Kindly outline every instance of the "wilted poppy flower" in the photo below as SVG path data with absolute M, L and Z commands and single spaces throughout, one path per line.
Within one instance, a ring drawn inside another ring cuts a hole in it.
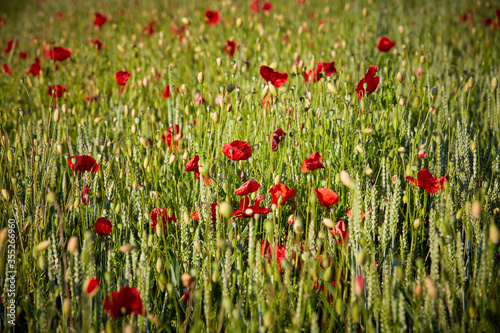
M 263 12 L 264 11 L 268 11 L 272 9 L 273 7 L 272 3 L 268 2 L 265 2 L 262 7 Z
M 211 204 L 211 213 L 212 221 L 216 221 L 217 219 L 217 215 L 216 208 L 218 204 L 216 203 L 218 202 L 215 202 Z M 197 210 L 195 210 L 191 217 L 194 220 L 199 221 L 200 219 L 199 215 L 199 211 Z
M 295 189 L 289 189 L 286 185 L 282 184 L 278 184 L 270 189 L 270 192 L 272 196 L 272 204 L 276 204 L 276 209 L 279 209 L 281 205 L 282 205 L 288 200 L 294 197 L 295 195 Z
M 117 84 L 121 86 L 125 85 L 129 78 L 130 78 L 131 74 L 126 71 L 118 71 L 115 75 L 115 77 Z
M 444 188 L 444 185 L 448 180 L 447 176 L 443 176 L 438 178 L 434 178 L 426 167 L 425 169 L 418 171 L 417 176 L 417 180 L 409 176 L 405 178 L 411 181 L 412 185 L 421 187 L 429 193 L 437 193 L 439 190 Z M 418 184 L 416 183 L 418 179 Z
M 247 142 L 237 140 L 235 141 L 234 141 L 229 144 L 224 144 L 222 151 L 224 155 L 226 155 L 229 159 L 237 161 L 244 160 L 248 160 L 252 155 L 252 150 L 250 146 Z
M 248 196 L 244 196 L 240 201 L 240 208 L 232 213 L 233 218 L 247 218 L 252 217 L 256 214 L 261 215 L 268 214 L 271 210 L 260 206 L 260 204 L 263 200 L 263 195 L 259 195 L 256 199 L 254 205 L 250 207 L 250 200 Z
M 120 288 L 119 292 L 112 292 L 110 296 L 109 294 L 104 301 L 103 308 L 108 314 L 112 318 L 117 318 L 128 315 L 132 314 L 140 315 L 144 315 L 145 313 L 140 295 L 136 288 L 132 287 L 125 286 Z
M 164 231 L 166 229 L 166 225 L 167 223 L 176 222 L 176 220 L 175 215 L 168 216 L 168 209 L 166 208 L 158 207 L 160 208 L 155 208 L 151 211 L 150 216 L 152 221 L 151 224 L 152 228 L 156 229 L 156 227 L 158 223 L 158 217 L 162 218 L 161 219 L 161 223 L 163 226 Z
M 17 41 L 12 39 L 7 42 L 6 49 L 4 51 L 5 54 L 10 53 L 12 50 L 15 44 L 16 45 L 17 45 Z
M 332 234 L 337 237 L 337 241 L 336 241 L 338 244 L 347 245 L 347 244 L 349 240 L 349 233 L 346 228 L 346 226 L 343 220 L 339 220 L 335 226 L 332 230 Z
M 149 36 L 153 35 L 156 30 L 155 29 L 156 22 L 155 20 L 151 20 L 146 27 L 143 28 L 143 32 L 147 33 Z
M 98 52 L 99 51 L 102 49 L 103 43 L 98 39 L 94 39 L 96 40 L 93 40 L 91 44 L 92 44 L 92 46 L 97 48 Z
M 95 296 L 99 289 L 99 286 L 100 282 L 98 278 L 92 277 L 87 280 L 84 285 L 84 289 L 85 293 L 91 297 Z
M 48 94 L 53 97 L 54 100 L 63 96 L 63 94 L 69 90 L 65 87 L 61 85 L 53 85 L 48 88 Z
M 385 37 L 381 37 L 378 43 L 377 47 L 380 52 L 387 52 L 391 50 L 395 45 L 395 42 L 394 42 L 389 39 Z
M 50 58 L 54 60 L 55 61 L 63 61 L 71 57 L 72 55 L 72 51 L 66 48 L 57 46 L 50 51 Z
M 179 152 L 179 140 L 183 138 L 183 134 L 180 132 L 180 128 L 178 124 L 173 124 L 173 125 L 167 128 L 167 134 L 162 134 L 163 143 L 164 142 L 166 142 L 168 146 L 170 151 L 174 151 L 173 146 L 173 141 L 175 141 L 175 152 Z
M 81 155 L 79 156 L 72 156 L 68 158 L 68 167 L 75 172 L 84 171 L 97 173 L 99 168 L 99 165 L 97 164 L 95 159 L 90 156 L 85 155 Z
M 203 102 L 203 104 L 207 102 L 206 101 L 202 95 L 200 94 L 202 93 L 197 92 L 195 95 L 195 101 L 197 105 L 201 105 Z
M 242 185 L 242 186 L 235 190 L 235 194 L 239 195 L 240 196 L 245 196 L 249 194 L 257 191 L 261 186 L 258 182 L 253 179 L 250 179 Z
M 272 147 L 272 151 L 277 151 L 278 149 L 278 145 L 284 138 L 285 134 L 281 128 L 273 132 L 271 137 Z
M 266 83 L 270 82 L 277 88 L 281 86 L 288 81 L 288 74 L 286 73 L 275 72 L 272 68 L 264 65 L 260 67 L 260 74 L 262 78 L 266 81 Z
M 234 56 L 235 52 L 239 47 L 238 47 L 236 42 L 234 41 L 227 40 L 226 43 L 226 45 L 224 45 L 224 52 L 228 55 L 232 57 Z
M 89 188 L 88 184 L 85 184 L 84 189 L 82 192 L 81 196 L 81 200 L 83 205 L 87 205 L 89 200 L 87 196 L 86 196 L 88 193 L 89 192 Z
M 101 217 L 96 220 L 94 227 L 95 231 L 99 237 L 106 236 L 110 234 L 112 230 L 112 226 L 111 222 L 104 217 Z
M 197 155 L 195 155 L 191 160 L 187 162 L 185 171 L 188 172 L 194 172 L 197 179 L 200 179 L 199 166 L 199 156 Z
M 270 243 L 266 240 L 261 241 L 261 254 L 263 257 L 267 257 L 268 263 L 271 263 L 271 258 L 275 258 L 278 265 L 279 271 L 281 271 L 281 261 L 286 258 L 286 247 L 284 246 L 277 245 L 275 246 Z
M 94 21 L 94 25 L 100 27 L 104 25 L 107 21 L 107 18 L 103 15 L 99 13 L 96 13 L 95 16 Z
M 28 71 L 28 74 L 30 74 L 34 76 L 39 76 L 40 74 L 41 69 L 40 60 L 37 56 L 35 59 L 35 61 L 30 67 Z
M 360 100 L 365 94 L 370 94 L 375 91 L 378 85 L 379 81 L 379 77 L 374 75 L 377 73 L 377 66 L 371 66 L 367 71 L 364 78 L 361 79 L 358 84 L 356 89 L 354 90 L 358 93 L 359 99 Z M 364 85 L 366 82 L 367 86 L 366 91 L 365 90 Z
M 167 85 L 163 92 L 163 98 L 165 98 L 165 99 L 170 97 L 171 93 L 170 92 L 170 87 L 171 86 Z
M 26 59 L 27 57 L 27 52 L 23 51 L 22 50 L 19 54 L 19 58 L 22 59 Z
M 224 93 L 220 93 L 216 96 L 215 100 L 215 104 L 218 105 L 222 106 L 223 104 L 223 103 L 225 96 L 225 91 Z
M 335 204 L 339 201 L 339 198 L 337 194 L 333 191 L 329 189 L 325 188 L 322 188 L 318 189 L 313 189 L 316 194 L 316 195 L 322 206 L 329 207 L 333 206 Z
M 208 10 L 205 13 L 205 21 L 208 25 L 213 26 L 217 25 L 219 23 L 220 19 L 220 13 L 216 11 Z
M 8 76 L 11 76 L 13 74 L 8 65 L 7 64 L 3 64 L 3 68 L 5 72 Z
M 312 171 L 321 168 L 325 168 L 323 164 L 321 163 L 322 157 L 318 152 L 314 152 L 306 159 L 305 159 L 301 168 L 301 172 L 306 173 L 309 171 Z
M 352 208 L 349 208 L 346 212 L 346 214 L 350 219 L 352 215 Z M 361 211 L 361 218 L 363 219 L 365 218 L 365 214 Z

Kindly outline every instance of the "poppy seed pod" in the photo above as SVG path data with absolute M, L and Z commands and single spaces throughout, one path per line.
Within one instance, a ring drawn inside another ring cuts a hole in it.
M 204 82 L 204 76 L 203 72 L 199 72 L 197 76 L 197 79 L 200 84 L 203 84 Z
M 235 87 L 234 83 L 229 83 L 227 87 L 227 92 L 230 93 L 235 89 Z
M 437 87 L 433 87 L 431 90 L 431 95 L 434 99 L 436 97 L 438 93 L 438 89 Z

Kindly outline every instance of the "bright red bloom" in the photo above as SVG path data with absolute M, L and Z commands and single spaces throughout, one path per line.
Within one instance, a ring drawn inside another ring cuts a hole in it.
M 200 177 L 199 168 L 199 156 L 197 155 L 195 155 L 191 160 L 187 162 L 185 171 L 188 172 L 192 172 L 193 170 L 197 179 L 201 178 Z
M 286 185 L 282 184 L 278 184 L 270 189 L 270 192 L 272 196 L 272 204 L 276 204 L 276 209 L 279 209 L 281 205 L 282 205 L 288 200 L 294 197 L 296 193 L 294 189 L 289 189 Z M 278 203 L 280 197 L 282 198 L 281 203 Z
M 63 94 L 69 90 L 65 87 L 61 85 L 53 85 L 48 88 L 48 94 L 53 97 L 54 100 L 63 96 Z
M 235 41 L 226 40 L 226 45 L 224 45 L 224 52 L 228 55 L 232 57 L 234 56 L 235 52 L 239 47 Z
M 258 182 L 253 179 L 250 179 L 242 185 L 242 186 L 235 190 L 235 194 L 239 195 L 240 196 L 245 196 L 249 194 L 257 191 L 261 186 Z
M 213 26 L 217 25 L 219 23 L 220 19 L 220 13 L 217 11 L 207 10 L 205 13 L 205 21 L 208 25 Z
M 224 144 L 222 151 L 224 155 L 226 155 L 229 159 L 237 161 L 244 160 L 248 160 L 252 155 L 252 150 L 250 146 L 247 142 L 237 140 L 235 141 L 234 141 L 229 144 Z
M 12 50 L 15 44 L 16 45 L 17 45 L 17 41 L 12 39 L 13 40 L 9 40 L 7 43 L 6 49 L 4 51 L 5 54 L 10 53 Z
M 99 165 L 97 164 L 95 159 L 90 156 L 86 155 L 81 155 L 79 156 L 72 156 L 68 158 L 68 167 L 75 172 L 84 171 L 97 173 L 99 168 Z M 77 163 L 74 163 L 73 159 L 75 159 Z
M 250 6 L 250 10 L 255 13 L 258 13 L 260 9 L 260 0 L 256 0 L 252 1 L 252 2 Z
M 381 37 L 378 43 L 377 47 L 380 52 L 387 52 L 391 50 L 395 45 L 395 42 L 392 41 L 385 37 Z
M 158 223 L 158 217 L 162 218 L 161 219 L 161 223 L 163 226 L 164 231 L 166 229 L 166 225 L 167 223 L 176 222 L 176 220 L 175 215 L 168 216 L 168 209 L 166 208 L 158 207 L 160 208 L 155 208 L 151 211 L 150 216 L 152 221 L 151 224 L 152 228 L 156 229 L 156 227 Z
M 265 11 L 270 11 L 273 7 L 272 3 L 269 2 L 265 2 L 262 7 L 262 10 Z
M 125 85 L 129 78 L 130 78 L 131 74 L 126 71 L 118 71 L 115 75 L 115 77 L 117 84 L 121 86 Z
M 337 237 L 338 237 L 336 242 L 343 245 L 347 245 L 347 244 L 349 240 L 349 233 L 346 228 L 346 226 L 343 220 L 339 220 L 334 228 L 332 228 L 332 234 Z
M 102 48 L 103 44 L 99 39 L 96 39 L 92 41 L 91 44 L 93 47 L 97 47 L 97 49 L 99 52 Z
M 8 76 L 11 76 L 13 74 L 8 65 L 4 63 L 3 66 L 3 68 L 5 72 Z
M 144 315 L 145 313 L 140 295 L 136 288 L 132 287 L 125 286 L 120 288 L 119 292 L 112 292 L 110 296 L 109 294 L 106 298 L 103 305 L 103 309 L 108 313 L 109 317 L 114 318 L 118 318 L 125 315 L 135 314 L 138 315 Z
M 443 176 L 438 178 L 434 178 L 428 170 L 427 168 L 419 171 L 417 174 L 418 185 L 416 180 L 412 177 L 409 176 L 405 178 L 409 180 L 412 185 L 421 187 L 429 193 L 437 193 L 439 190 L 444 188 L 444 185 L 448 180 L 447 176 Z
M 101 218 L 98 218 L 94 225 L 95 232 L 96 232 L 99 237 L 106 236 L 110 234 L 112 230 L 112 226 L 111 222 L 104 217 L 99 217 Z
M 93 296 L 97 292 L 100 282 L 98 278 L 92 277 L 86 281 L 84 291 L 85 289 L 86 294 Z
M 167 85 L 163 92 L 163 98 L 169 98 L 171 95 L 170 91 L 170 87 L 171 86 Z
M 329 207 L 333 206 L 335 204 L 339 201 L 339 198 L 337 194 L 333 191 L 329 189 L 325 188 L 322 188 L 318 189 L 313 189 L 316 194 L 316 195 L 322 206 Z
M 156 21 L 152 20 L 148 23 L 148 25 L 144 27 L 143 31 L 149 35 L 149 36 L 153 35 L 156 30 L 155 29 Z
M 272 260 L 273 256 L 278 264 L 279 271 L 281 272 L 281 261 L 286 258 L 286 247 L 284 246 L 277 245 L 273 245 L 266 240 L 261 241 L 261 253 L 263 257 L 267 257 L 268 263 L 271 263 L 271 258 Z
M 358 84 L 356 89 L 354 90 L 358 93 L 359 99 L 360 100 L 365 94 L 370 94 L 376 90 L 379 82 L 379 77 L 374 75 L 377 73 L 377 66 L 371 66 L 367 71 L 364 78 L 361 79 Z M 364 83 L 367 83 L 367 87 L 365 92 Z
M 232 216 L 236 218 L 246 218 L 253 217 L 255 214 L 262 215 L 270 213 L 270 209 L 259 206 L 263 199 L 263 195 L 259 195 L 256 199 L 254 205 L 250 207 L 250 200 L 248 196 L 244 196 L 240 201 L 240 208 L 232 213 Z M 249 208 L 251 211 L 250 213 Z
M 85 184 L 84 189 L 82 192 L 81 196 L 81 200 L 83 205 L 87 205 L 89 200 L 87 196 L 85 195 L 89 193 L 89 188 L 88 184 Z
M 264 65 L 260 67 L 260 74 L 263 79 L 267 82 L 271 82 L 276 88 L 278 88 L 288 81 L 288 74 L 286 73 L 275 72 L 272 68 Z
M 30 67 L 30 68 L 27 73 L 32 75 L 35 76 L 39 76 L 40 74 L 41 69 L 40 60 L 37 56 L 35 59 L 35 61 Z
M 278 149 L 278 144 L 284 139 L 285 135 L 285 134 L 281 128 L 273 132 L 271 136 L 272 147 L 272 151 L 277 151 Z
M 326 72 L 324 77 L 328 77 L 333 74 L 337 74 L 337 71 L 335 67 L 335 62 L 333 61 L 328 63 L 324 63 L 320 61 L 316 63 L 316 68 L 305 73 L 305 81 L 308 82 L 318 82 L 321 77 L 321 72 Z
M 179 28 L 176 24 L 172 24 L 171 27 L 172 31 L 174 35 L 178 36 L 181 41 L 184 39 L 184 33 L 186 29 L 186 26 L 184 25 L 179 26 Z
M 349 208 L 346 212 L 347 217 L 351 218 L 352 214 L 352 208 Z M 365 214 L 361 211 L 361 218 L 363 219 L 365 218 Z
M 179 140 L 183 138 L 183 134 L 180 132 L 180 128 L 178 124 L 173 124 L 173 125 L 167 128 L 167 134 L 162 134 L 163 143 L 164 142 L 166 142 L 168 146 L 170 151 L 174 152 L 173 145 L 174 140 L 175 142 L 175 152 L 179 152 Z
M 19 58 L 22 59 L 26 59 L 27 57 L 27 52 L 23 51 L 22 50 L 19 54 Z
M 425 150 L 421 152 L 419 152 L 418 157 L 420 159 L 425 158 L 426 156 L 426 152 Z
M 216 221 L 217 219 L 217 215 L 216 208 L 218 204 L 215 202 L 211 204 L 211 213 L 212 221 Z M 194 220 L 199 221 L 200 219 L 199 215 L 199 211 L 197 210 L 195 210 L 192 215 L 191 218 Z
M 305 159 L 301 168 L 301 172 L 303 173 L 307 173 L 308 171 L 312 171 L 321 168 L 325 168 L 323 164 L 321 163 L 322 157 L 318 152 L 314 152 L 306 159 Z
M 104 25 L 107 21 L 107 18 L 103 15 L 99 13 L 96 13 L 95 16 L 94 21 L 94 25 L 100 27 Z
M 56 46 L 51 50 L 49 54 L 50 58 L 54 60 L 55 61 L 61 61 L 61 62 L 71 57 L 72 55 L 72 51 L 69 49 L 62 47 Z

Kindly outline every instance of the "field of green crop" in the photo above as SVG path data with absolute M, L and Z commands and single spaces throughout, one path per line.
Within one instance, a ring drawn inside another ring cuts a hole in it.
M 99 1 L 52 0 L 4 3 L 0 4 L 0 324 L 2 332 L 249 332 L 493 332 L 500 328 L 500 133 L 500 91 L 498 85 L 500 50 L 500 3 L 479 1 L 272 0 L 240 1 L 121 0 Z

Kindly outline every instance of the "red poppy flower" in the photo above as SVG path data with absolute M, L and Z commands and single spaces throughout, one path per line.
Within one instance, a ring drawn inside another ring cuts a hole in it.
M 381 37 L 378 43 L 377 47 L 380 52 L 387 52 L 391 50 L 395 45 L 395 42 L 392 41 L 385 37 Z
M 499 26 L 500 24 L 500 9 L 498 9 L 496 10 L 496 14 L 498 21 Z
M 235 194 L 237 194 L 239 196 L 245 196 L 249 194 L 257 191 L 261 186 L 258 182 L 253 179 L 250 179 L 242 185 L 242 186 L 235 190 Z
M 89 192 L 89 188 L 88 184 L 85 184 L 84 189 L 82 192 L 81 196 L 81 200 L 83 204 L 83 205 L 87 205 L 89 200 L 87 196 L 88 192 Z
M 8 65 L 7 64 L 3 64 L 3 68 L 5 72 L 8 76 L 11 76 L 13 74 Z
M 482 24 L 484 27 L 488 27 L 493 24 L 493 20 L 490 18 L 485 18 L 482 23 Z
M 264 65 L 260 67 L 260 74 L 263 79 L 267 82 L 270 82 L 277 88 L 281 86 L 288 81 L 288 74 L 286 73 L 275 72 L 272 68 Z
M 273 7 L 272 3 L 269 2 L 265 2 L 262 7 L 262 10 L 265 11 L 270 11 Z
M 22 59 L 26 59 L 27 57 L 27 52 L 23 51 L 22 50 L 19 54 L 19 58 Z
M 174 35 L 178 36 L 181 41 L 184 39 L 184 33 L 186 29 L 186 26 L 184 25 L 179 26 L 179 28 L 176 24 L 172 24 L 171 27 L 172 31 Z
M 152 228 L 156 229 L 156 227 L 158 223 L 158 217 L 161 217 L 161 221 L 164 230 L 166 229 L 166 225 L 167 223 L 176 222 L 176 220 L 175 215 L 168 216 L 168 209 L 166 208 L 158 207 L 160 208 L 155 208 L 151 211 L 150 216 L 152 221 L 151 224 Z
M 232 57 L 234 56 L 235 52 L 239 47 L 238 47 L 236 42 L 234 41 L 227 40 L 226 43 L 226 45 L 224 45 L 224 52 L 228 55 Z
M 17 45 L 17 41 L 12 39 L 13 40 L 9 40 L 7 43 L 6 49 L 4 51 L 5 54 L 10 53 L 15 45 Z
M 280 128 L 273 132 L 271 137 L 272 147 L 272 151 L 277 151 L 278 149 L 278 144 L 283 140 L 285 135 L 282 129 Z
M 269 213 L 271 209 L 265 208 L 260 206 L 260 204 L 263 200 L 263 195 L 259 195 L 256 199 L 254 205 L 250 207 L 250 200 L 248 196 L 244 196 L 240 201 L 240 208 L 232 213 L 233 218 L 247 218 L 252 217 L 256 214 L 260 215 L 264 215 Z
M 104 217 L 99 217 L 101 218 L 98 218 L 94 225 L 95 232 L 96 232 L 99 237 L 106 236 L 110 234 L 112 230 L 112 226 L 111 222 Z
M 96 46 L 98 51 L 100 51 L 102 48 L 103 44 L 99 39 L 94 39 L 96 40 L 93 40 L 91 44 L 95 49 Z
M 324 77 L 328 77 L 332 75 L 337 73 L 337 71 L 335 67 L 335 62 L 324 63 L 320 61 L 316 63 L 316 68 L 305 73 L 305 81 L 308 82 L 316 82 L 320 80 L 321 76 L 321 72 L 326 72 Z
M 94 21 L 94 25 L 98 27 L 100 27 L 104 25 L 107 21 L 107 18 L 103 15 L 99 13 L 96 13 L 95 16 Z
M 286 185 L 282 184 L 278 184 L 270 189 L 270 192 L 272 196 L 272 204 L 276 204 L 276 209 L 279 209 L 281 205 L 282 205 L 288 200 L 294 197 L 296 193 L 295 194 L 295 189 L 289 189 Z M 282 198 L 280 203 L 278 202 L 281 196 L 281 198 Z
M 329 189 L 325 188 L 322 188 L 318 189 L 313 189 L 316 194 L 316 195 L 322 206 L 329 207 L 333 206 L 335 204 L 339 201 L 339 198 L 337 194 L 333 191 Z
M 34 76 L 39 76 L 40 74 L 41 69 L 40 60 L 37 56 L 35 59 L 35 61 L 30 67 L 28 71 L 28 74 L 30 74 Z
M 346 226 L 343 220 L 339 220 L 334 228 L 332 228 L 332 234 L 337 237 L 337 241 L 336 241 L 338 244 L 347 245 L 347 244 L 349 240 L 349 233 L 346 228 Z
M 439 190 L 444 188 L 444 185 L 448 180 L 447 176 L 443 176 L 438 178 L 434 178 L 428 170 L 427 168 L 419 171 L 417 174 L 418 185 L 416 180 L 412 177 L 409 176 L 405 178 L 409 180 L 412 185 L 421 187 L 429 193 L 437 193 Z
M 162 136 L 163 142 L 167 142 L 170 151 L 174 151 L 173 148 L 173 141 L 175 141 L 175 152 L 179 152 L 179 140 L 183 138 L 183 134 L 180 131 L 179 125 L 175 124 L 167 128 L 167 134 L 162 134 Z
M 202 95 L 200 94 L 202 93 L 197 92 L 195 95 L 195 101 L 197 105 L 201 105 L 202 103 L 205 104 L 206 102 L 206 101 Z
M 121 86 L 125 85 L 129 78 L 130 78 L 131 74 L 126 71 L 118 71 L 115 75 L 115 77 L 117 84 Z
M 170 87 L 171 86 L 167 85 L 163 92 L 163 98 L 165 98 L 165 99 L 170 97 L 171 93 L 170 92 Z
M 250 146 L 247 142 L 237 140 L 235 141 L 234 141 L 229 144 L 226 143 L 223 147 L 222 151 L 224 155 L 226 155 L 229 159 L 237 161 L 244 160 L 248 160 L 252 155 L 252 150 Z
M 352 208 L 350 208 L 346 211 L 346 215 L 350 218 L 352 215 Z M 365 217 L 365 215 L 362 211 L 361 213 L 361 218 L 364 219 Z
M 82 156 L 72 156 L 68 158 L 68 167 L 75 172 L 84 171 L 97 173 L 99 168 L 99 165 L 97 164 L 95 159 L 90 156 L 84 155 L 80 155 Z M 74 163 L 73 159 L 75 159 L 77 163 Z
M 91 296 L 95 295 L 97 293 L 100 282 L 98 278 L 93 277 L 89 279 L 88 279 L 85 284 L 84 289 L 86 293 L 87 294 Z
M 418 157 L 420 159 L 425 158 L 426 156 L 426 151 L 424 150 L 421 152 L 419 152 Z
M 147 33 L 149 36 L 153 35 L 156 30 L 155 29 L 156 22 L 157 21 L 151 20 L 145 28 L 144 26 L 143 32 Z
M 117 318 L 128 315 L 132 314 L 140 315 L 144 315 L 145 313 L 140 295 L 136 288 L 132 287 L 125 286 L 120 288 L 119 292 L 112 292 L 110 296 L 109 294 L 106 298 L 103 305 L 103 309 L 108 313 L 109 317 L 113 318 Z
M 361 79 L 358 84 L 356 89 L 354 90 L 358 93 L 359 99 L 360 100 L 365 94 L 370 94 L 375 91 L 378 85 L 379 81 L 379 77 L 374 75 L 377 73 L 377 66 L 371 66 L 367 71 L 364 78 Z M 367 87 L 365 92 L 364 83 L 367 83 Z
M 60 19 L 64 18 L 64 13 L 62 12 L 57 12 L 56 15 L 57 18 Z
M 199 157 L 200 156 L 196 155 L 186 164 L 186 167 L 185 171 L 188 172 L 194 172 L 197 179 L 200 179 L 199 166 Z
M 321 168 L 325 168 L 323 164 L 321 163 L 322 157 L 318 152 L 314 152 L 306 159 L 305 159 L 301 168 L 301 172 L 306 173 L 309 171 L 312 171 Z
M 255 13 L 258 13 L 260 9 L 260 0 L 256 0 L 252 1 L 252 2 L 250 6 L 250 10 Z
M 48 88 L 48 94 L 53 97 L 54 100 L 63 96 L 63 94 L 69 90 L 65 87 L 61 85 L 53 85 Z
M 61 61 L 61 62 L 71 57 L 72 55 L 72 51 L 66 48 L 57 46 L 51 50 L 49 55 L 51 59 L 52 59 L 55 61 Z
M 220 19 L 220 13 L 216 11 L 208 10 L 205 13 L 205 21 L 208 25 L 213 26 L 217 25 L 219 23 Z
M 86 96 L 84 99 L 89 102 L 96 101 L 99 99 L 99 95 L 94 95 L 92 96 Z
M 263 240 L 261 243 L 261 254 L 263 257 L 267 257 L 268 263 L 271 263 L 271 258 L 272 260 L 273 256 L 278 264 L 279 271 L 281 271 L 281 262 L 286 256 L 286 248 L 285 246 L 275 245 L 275 246 L 267 241 L 268 240 Z
M 212 221 L 216 221 L 217 219 L 217 215 L 216 208 L 218 204 L 215 202 L 211 204 L 211 213 Z M 195 210 L 191 217 L 194 220 L 199 221 L 200 219 L 199 215 L 199 211 L 197 210 Z

